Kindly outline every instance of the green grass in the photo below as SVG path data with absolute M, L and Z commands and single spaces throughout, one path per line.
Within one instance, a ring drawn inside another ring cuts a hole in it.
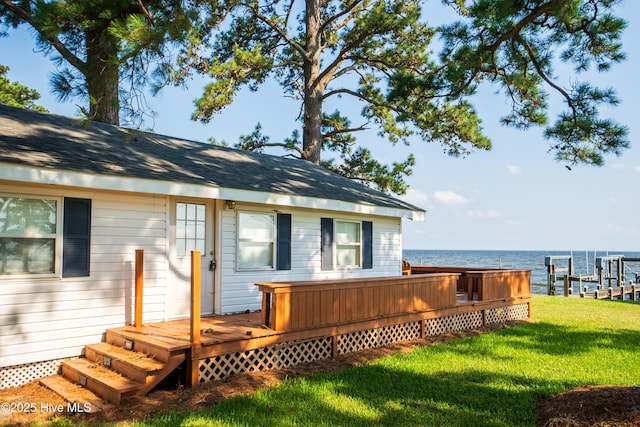
M 613 384 L 618 385 L 640 385 L 640 303 L 535 296 L 533 300 L 533 322 L 429 347 L 420 347 L 408 354 L 398 354 L 358 367 L 335 373 L 301 378 L 245 396 L 229 399 L 208 410 L 197 412 L 179 412 L 151 417 L 135 426 L 346 426 L 531 426 L 535 424 L 534 408 L 539 398 L 552 395 L 583 385 Z

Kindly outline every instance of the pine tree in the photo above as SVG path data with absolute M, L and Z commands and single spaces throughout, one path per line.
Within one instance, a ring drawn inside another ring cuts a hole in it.
M 256 89 L 268 79 L 276 79 L 285 95 L 301 101 L 300 127 L 288 140 L 273 143 L 257 129 L 241 141 L 241 148 L 258 150 L 271 146 L 280 146 L 296 157 L 324 166 L 382 190 L 403 194 L 407 188 L 404 177 L 412 172 L 413 156 L 401 163 L 385 166 L 373 158 L 369 149 L 356 146 L 355 132 L 374 127 L 394 144 L 419 139 L 441 143 L 449 155 L 463 156 L 475 149 L 488 150 L 492 145 L 471 102 L 479 84 L 494 84 L 511 103 L 511 112 L 500 120 L 505 125 L 523 129 L 533 126 L 546 126 L 546 136 L 555 141 L 551 148 L 557 158 L 570 163 L 602 164 L 604 153 L 620 154 L 628 145 L 627 128 L 611 120 L 598 117 L 599 106 L 619 103 L 612 90 L 597 88 L 583 81 L 564 88 L 553 69 L 559 60 L 573 64 L 576 74 L 595 68 L 601 71 L 624 59 L 619 40 L 626 23 L 611 13 L 616 0 L 447 0 L 443 2 L 458 14 L 459 21 L 437 27 L 427 24 L 429 8 L 423 0 L 305 0 L 304 5 L 294 0 L 222 0 L 210 20 L 214 23 L 209 34 L 193 43 L 181 61 L 211 78 L 192 118 L 206 122 L 232 102 L 240 87 Z M 339 111 L 327 112 L 323 106 L 337 97 L 358 99 L 362 105 L 360 123 L 353 125 L 352 118 Z M 553 124 L 548 124 L 548 93 L 560 93 L 566 109 Z M 339 153 L 339 161 L 323 159 L 323 152 Z M 439 55 L 434 54 L 436 39 L 441 41 Z M 182 67 L 180 77 L 186 77 Z
M 0 64 L 0 103 L 6 105 L 38 111 L 47 112 L 47 109 L 35 103 L 40 98 L 40 94 L 34 89 L 32 89 L 17 82 L 11 82 L 6 75 L 10 69 L 6 66 Z
M 60 101 L 80 99 L 86 103 L 82 110 L 87 119 L 118 125 L 121 121 L 120 113 L 124 113 L 124 124 L 140 125 L 148 110 L 144 98 L 144 90 L 147 84 L 154 84 L 154 73 L 161 81 L 164 77 L 163 70 L 171 59 L 170 50 L 174 42 L 181 42 L 188 38 L 187 34 L 194 28 L 190 18 L 198 19 L 197 1 L 162 0 L 0 0 L 0 22 L 5 28 L 27 25 L 35 31 L 37 46 L 56 63 L 57 71 L 52 77 L 51 84 Z

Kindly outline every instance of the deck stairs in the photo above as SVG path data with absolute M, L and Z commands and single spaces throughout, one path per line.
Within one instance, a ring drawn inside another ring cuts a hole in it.
M 61 368 L 61 375 L 42 379 L 41 384 L 60 394 L 69 404 L 80 404 L 89 403 L 92 411 L 98 411 L 109 405 L 118 405 L 129 397 L 148 393 L 177 368 L 186 358 L 188 345 L 173 345 L 139 334 L 132 327 L 132 332 L 118 330 L 107 330 L 104 342 L 85 346 L 84 357 L 78 358 L 63 362 Z M 80 406 L 80 410 L 85 410 L 85 406 Z

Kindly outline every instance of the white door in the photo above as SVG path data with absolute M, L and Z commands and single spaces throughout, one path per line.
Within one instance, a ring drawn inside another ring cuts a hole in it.
M 183 199 L 176 198 L 172 201 L 171 212 L 170 265 L 169 282 L 167 286 L 166 318 L 173 318 L 187 317 L 190 315 L 191 285 L 191 250 L 200 250 L 201 258 L 201 314 L 212 314 L 214 310 L 214 272 L 210 270 L 210 261 L 213 257 L 214 245 L 214 214 L 212 201 Z

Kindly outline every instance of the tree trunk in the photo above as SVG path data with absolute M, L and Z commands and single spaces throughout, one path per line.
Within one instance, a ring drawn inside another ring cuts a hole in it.
M 107 27 L 93 30 L 87 30 L 86 35 L 87 56 L 85 77 L 86 79 L 90 105 L 90 118 L 96 121 L 110 124 L 119 125 L 119 84 L 118 43 L 117 39 L 108 33 Z
M 306 15 L 305 19 L 306 29 L 306 48 L 307 56 L 304 62 L 304 84 L 303 133 L 303 158 L 315 164 L 319 164 L 320 160 L 323 140 L 322 135 L 322 99 L 324 88 L 319 80 L 321 65 L 320 61 L 322 48 L 320 28 L 321 22 L 319 0 L 306 0 Z

